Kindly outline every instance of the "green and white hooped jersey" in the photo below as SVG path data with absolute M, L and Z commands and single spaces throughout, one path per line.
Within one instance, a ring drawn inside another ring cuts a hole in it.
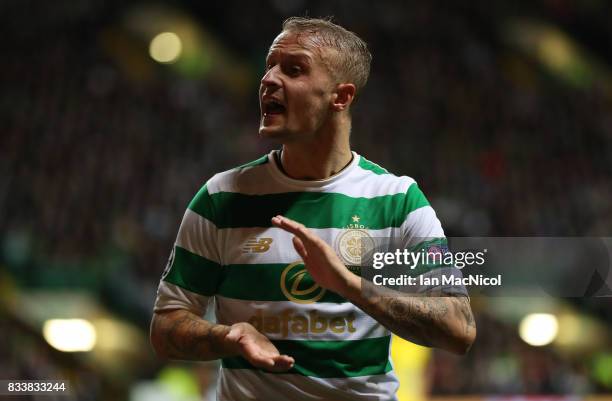
M 185 212 L 171 257 L 159 287 L 155 310 L 188 309 L 202 316 L 213 298 L 218 323 L 230 325 L 237 322 L 249 322 L 273 341 L 281 353 L 291 355 L 296 365 L 286 373 L 271 373 L 256 369 L 241 357 L 223 358 L 218 387 L 218 400 L 394 400 L 398 384 L 389 357 L 391 336 L 388 330 L 347 300 L 318 286 L 308 274 L 292 244 L 292 235 L 271 225 L 271 217 L 280 214 L 303 223 L 350 261 L 355 238 L 352 234 L 399 238 L 408 247 L 421 238 L 437 238 L 445 241 L 444 233 L 435 213 L 413 179 L 405 176 L 398 177 L 353 152 L 353 161 L 339 173 L 325 180 L 305 181 L 291 179 L 280 171 L 273 152 L 244 166 L 214 175 L 196 195 Z

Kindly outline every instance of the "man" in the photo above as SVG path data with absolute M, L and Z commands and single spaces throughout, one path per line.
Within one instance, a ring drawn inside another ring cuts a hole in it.
M 396 176 L 350 150 L 351 104 L 368 79 L 371 56 L 365 43 L 353 33 L 324 19 L 289 18 L 270 47 L 260 88 L 261 121 L 259 135 L 278 140 L 283 147 L 251 163 L 216 175 L 197 193 L 185 213 L 171 257 L 160 285 L 151 327 L 151 341 L 159 356 L 176 359 L 223 360 L 217 396 L 222 400 L 290 400 L 394 399 L 398 385 L 389 362 L 390 332 L 423 345 L 438 347 L 463 355 L 475 338 L 475 328 L 467 296 L 461 289 L 447 297 L 415 297 L 378 287 L 354 274 L 346 265 L 359 265 L 360 243 L 374 237 L 393 237 L 410 247 L 425 238 L 441 244 L 446 240 L 437 217 L 413 179 Z M 215 300 L 217 324 L 201 319 L 211 299 Z

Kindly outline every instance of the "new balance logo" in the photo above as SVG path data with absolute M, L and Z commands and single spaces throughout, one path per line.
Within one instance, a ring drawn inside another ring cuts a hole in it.
M 242 250 L 244 254 L 245 253 L 262 253 L 266 252 L 270 249 L 270 245 L 274 240 L 271 238 L 254 238 L 256 237 L 248 239 Z

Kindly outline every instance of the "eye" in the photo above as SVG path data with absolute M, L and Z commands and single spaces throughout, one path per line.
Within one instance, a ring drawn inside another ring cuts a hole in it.
M 301 66 L 297 65 L 291 65 L 289 68 L 289 74 L 293 76 L 298 75 L 302 73 L 302 69 Z

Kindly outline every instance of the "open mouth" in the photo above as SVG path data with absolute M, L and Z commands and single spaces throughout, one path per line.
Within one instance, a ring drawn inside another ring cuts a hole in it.
M 274 100 L 268 100 L 270 101 L 266 101 L 263 105 L 263 112 L 264 116 L 281 114 L 285 112 L 285 106 L 278 102 Z

